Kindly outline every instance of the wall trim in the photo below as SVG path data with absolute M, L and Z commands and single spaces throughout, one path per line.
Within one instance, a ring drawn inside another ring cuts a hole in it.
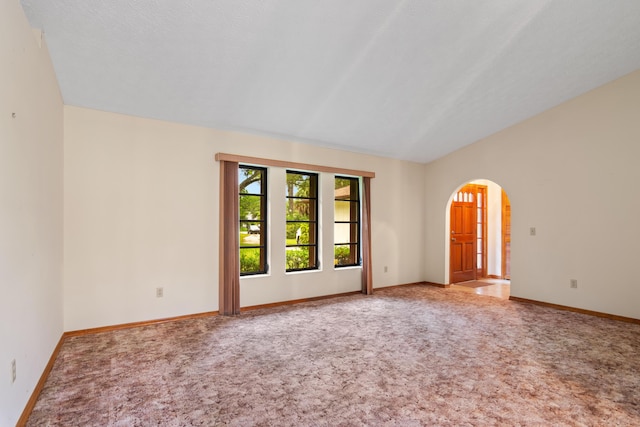
M 503 277 L 499 275 L 489 274 L 491 275 L 486 275 L 485 278 L 494 279 L 503 279 Z
M 215 161 L 228 161 L 246 164 L 250 164 L 285 168 L 298 169 L 320 172 L 358 176 L 371 178 L 375 178 L 375 172 L 365 171 L 343 168 L 334 167 L 310 164 L 286 161 L 238 155 L 225 153 L 215 153 Z
M 421 285 L 428 285 L 431 283 L 423 281 L 418 281 L 420 282 L 415 282 L 403 284 L 394 285 L 383 287 L 378 287 L 373 289 L 375 290 L 382 291 L 382 290 L 395 288 L 402 287 L 412 286 Z
M 183 320 L 207 317 L 215 316 L 218 315 L 218 311 L 213 311 L 207 312 L 157 319 L 113 325 L 65 332 L 62 336 L 65 338 L 113 331 L 132 328 L 141 327 L 158 324 Z
M 625 322 L 629 323 L 640 324 L 640 319 L 633 318 L 611 314 L 562 305 L 545 302 L 523 298 L 512 296 L 508 299 L 516 302 L 536 305 L 566 311 L 574 312 L 587 315 Z
M 260 309 L 277 307 L 298 304 L 300 303 L 316 301 L 334 298 L 341 297 L 357 295 L 363 293 L 360 291 L 352 291 L 350 292 L 340 293 L 314 297 L 305 298 L 293 300 L 289 300 L 271 303 L 255 305 L 251 306 L 241 307 L 241 313 L 244 311 L 251 311 Z
M 25 426 L 32 411 L 43 388 L 57 358 L 61 348 L 65 340 L 65 335 L 63 334 L 60 338 L 47 363 L 40 378 L 35 387 L 16 425 L 18 427 Z
M 427 281 L 421 283 L 431 286 L 442 288 L 450 288 L 451 286 L 451 284 L 442 284 L 431 282 L 425 282 Z
M 241 308 L 241 312 L 246 311 L 290 305 L 321 300 L 363 294 L 362 290 L 349 292 L 313 297 L 299 299 L 293 300 L 289 300 L 265 304 L 243 307 Z M 374 291 L 381 291 L 385 289 L 426 284 L 426 282 L 415 282 L 411 283 L 374 288 Z

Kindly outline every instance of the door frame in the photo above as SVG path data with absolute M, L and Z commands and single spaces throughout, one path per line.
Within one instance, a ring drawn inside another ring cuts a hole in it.
M 501 195 L 501 272 L 502 279 L 510 280 L 510 268 L 511 252 L 510 248 L 511 242 L 511 204 L 509 198 L 503 187 Z M 509 228 L 507 229 L 505 218 L 509 217 Z M 509 250 L 507 253 L 507 239 L 509 244 Z M 510 267 L 507 269 L 507 264 Z M 507 206 L 509 207 L 507 212 Z
M 444 271 L 444 275 L 443 286 L 447 287 L 454 283 L 452 282 L 453 276 L 451 272 L 451 231 L 452 227 L 451 220 L 451 207 L 453 203 L 455 195 L 464 187 L 469 184 L 477 186 L 485 186 L 485 184 L 473 184 L 474 182 L 489 181 L 501 188 L 506 193 L 503 187 L 496 181 L 489 178 L 477 178 L 462 183 L 449 193 L 449 198 L 445 208 L 445 227 L 443 235 L 444 239 L 444 257 L 442 266 Z M 489 274 L 489 245 L 488 224 L 490 215 L 502 215 L 494 199 L 491 203 L 488 198 L 488 189 L 487 187 L 486 214 L 483 226 L 484 246 L 482 250 L 483 257 L 482 260 L 484 268 L 484 277 L 497 279 L 505 277 L 502 271 L 505 265 L 504 260 L 505 258 L 503 244 L 504 230 L 500 230 L 500 239 L 494 242 L 496 247 L 492 246 L 492 254 L 495 250 L 495 256 L 501 256 L 501 260 L 499 268 L 494 274 Z M 501 221 L 500 228 L 504 227 L 504 221 Z M 477 279 L 481 277 L 477 270 L 476 264 Z
M 487 222 L 488 210 L 488 185 L 474 184 L 476 187 L 476 200 L 482 200 L 482 205 L 478 206 L 476 201 L 476 208 L 479 212 L 480 221 L 476 222 L 481 226 L 482 234 L 482 238 L 481 236 L 482 243 L 476 245 L 476 279 L 488 277 L 487 263 L 488 259 L 487 255 L 488 247 Z M 482 267 L 478 267 L 477 260 L 478 255 L 480 254 Z M 478 194 L 482 193 L 482 199 L 478 198 Z M 476 232 L 476 241 L 480 240 L 479 239 Z

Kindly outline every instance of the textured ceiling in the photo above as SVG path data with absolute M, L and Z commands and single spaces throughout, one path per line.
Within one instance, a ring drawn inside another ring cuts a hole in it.
M 625 74 L 640 68 L 640 0 L 148 0 L 21 0 L 32 26 L 44 30 L 65 104 L 215 128 L 237 130 L 337 148 L 423 162 L 437 158 Z

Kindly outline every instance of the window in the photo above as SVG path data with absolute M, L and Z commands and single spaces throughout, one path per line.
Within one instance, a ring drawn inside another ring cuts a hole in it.
M 335 176 L 334 229 L 334 265 L 337 267 L 360 265 L 360 205 L 359 178 Z
M 299 172 L 287 170 L 286 178 L 286 271 L 293 271 L 318 269 L 317 239 L 318 197 L 318 175 L 313 173 Z
M 267 174 L 266 168 L 247 166 L 240 165 L 239 170 L 239 205 L 240 237 L 240 275 L 263 274 L 268 272 L 266 244 L 267 224 L 266 220 Z

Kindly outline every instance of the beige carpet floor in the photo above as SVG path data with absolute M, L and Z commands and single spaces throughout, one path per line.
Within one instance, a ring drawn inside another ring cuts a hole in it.
M 33 426 L 273 426 L 625 426 L 640 425 L 640 326 L 463 292 L 418 285 L 377 291 L 374 296 L 352 296 L 248 312 L 234 318 L 214 317 L 188 320 L 67 339 L 27 424 Z

